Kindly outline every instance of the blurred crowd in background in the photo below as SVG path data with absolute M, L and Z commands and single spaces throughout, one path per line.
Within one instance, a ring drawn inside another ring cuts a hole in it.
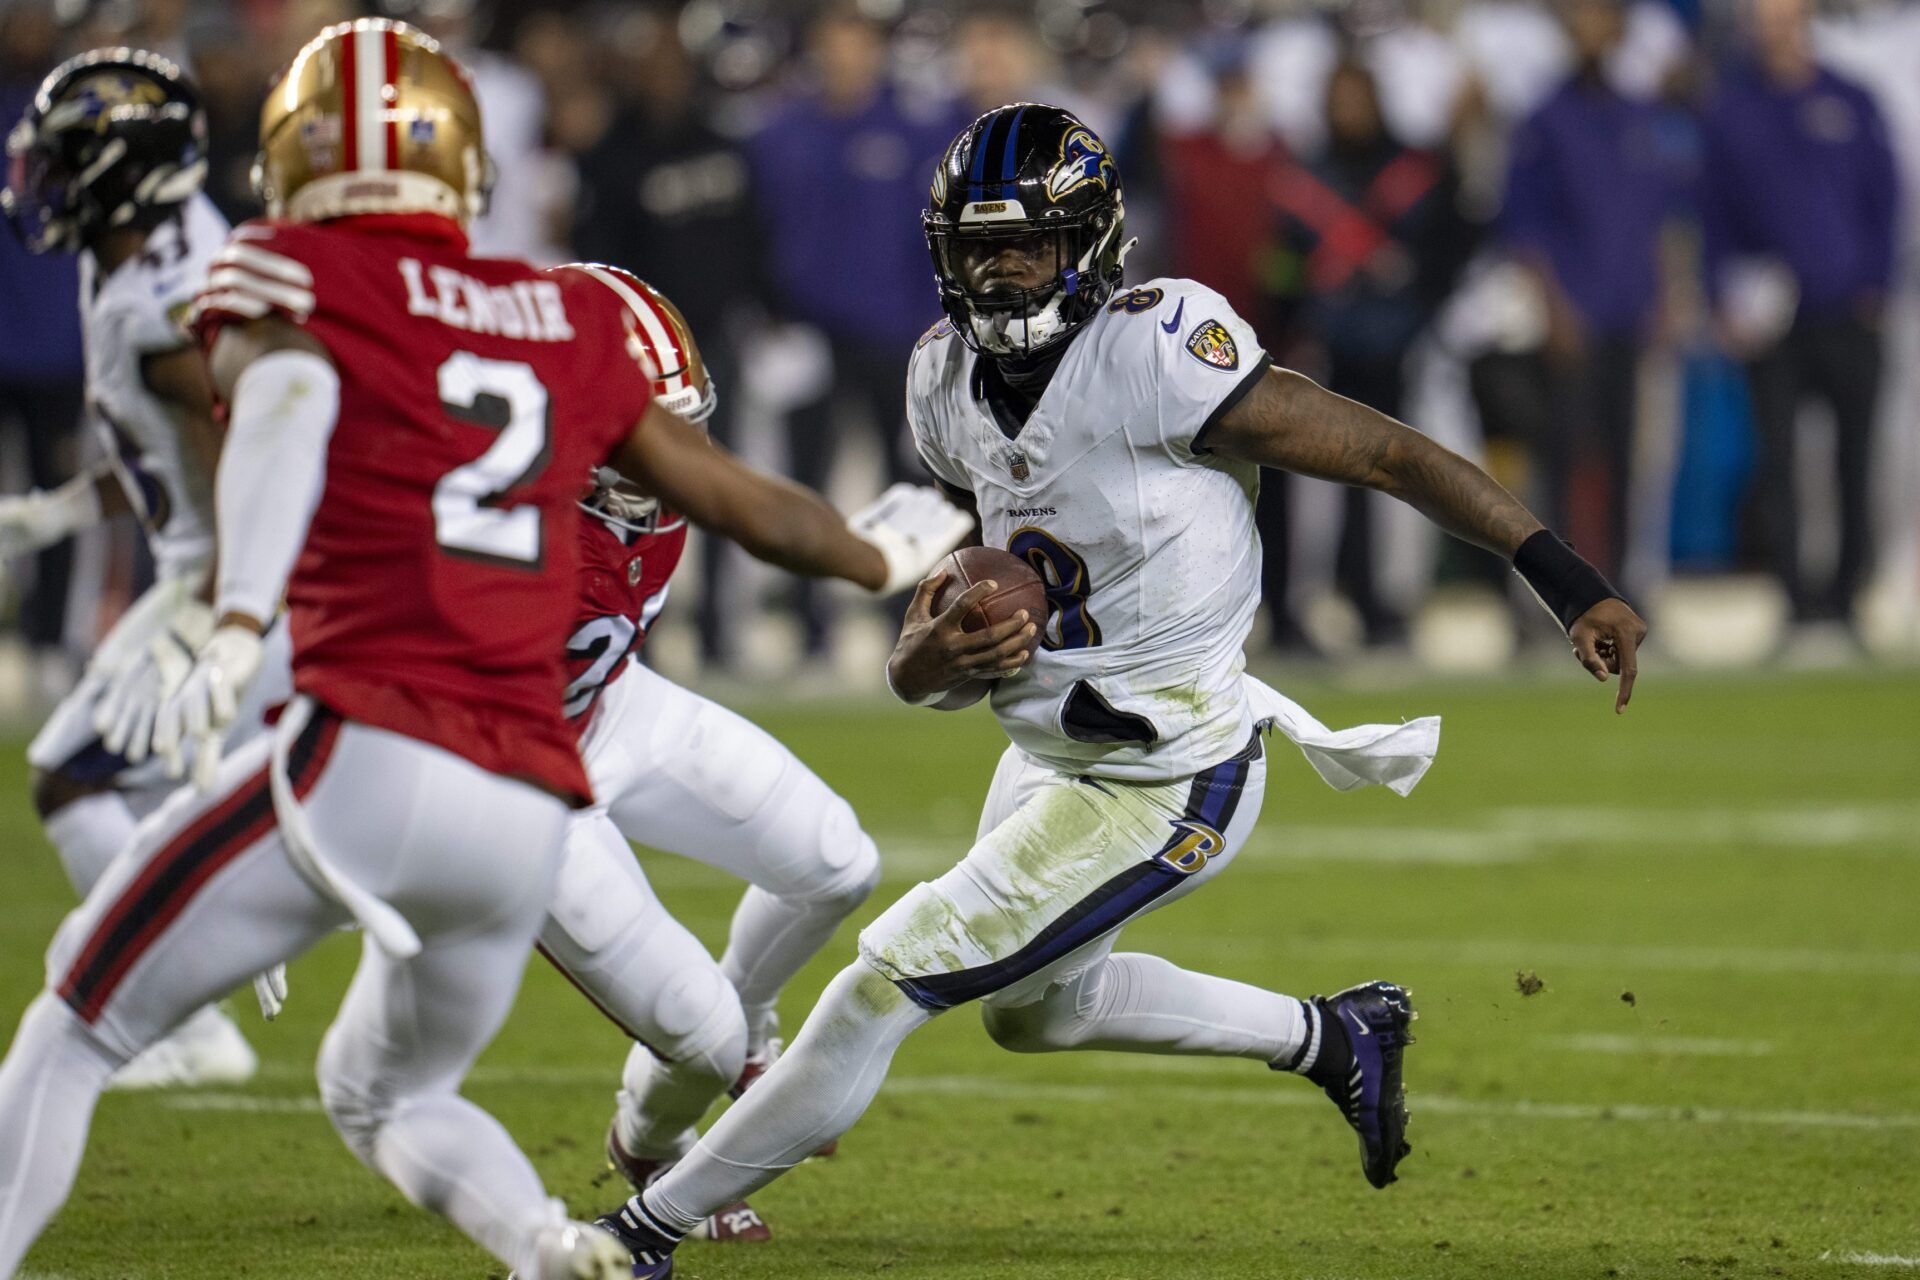
M 1640 602 L 1699 577 L 1743 574 L 1772 584 L 1786 642 L 1814 633 L 1850 645 L 1869 615 L 1913 619 L 1920 542 L 1920 2 L 1785 0 L 1034 0 L 690 0 L 384 0 L 374 9 L 427 27 L 474 70 L 499 181 L 475 242 L 486 252 L 619 263 L 661 287 L 686 313 L 722 386 L 716 436 L 850 502 L 919 468 L 904 440 L 902 381 L 914 340 L 939 314 L 918 221 L 935 158 L 968 119 L 1007 100 L 1055 101 L 1080 113 L 1117 154 L 1135 249 L 1128 276 L 1191 275 L 1223 293 L 1282 361 L 1478 457 Z M 1269 643 L 1293 654 L 1362 645 L 1397 649 L 1430 601 L 1510 593 L 1501 564 L 1432 535 L 1413 512 L 1317 482 L 1271 477 L 1262 491 Z M 197 79 L 212 118 L 212 197 L 235 221 L 257 212 L 247 181 L 260 99 L 271 76 L 322 23 L 367 10 L 346 0 L 0 0 L 0 108 L 10 121 L 60 55 L 99 44 L 135 43 L 177 58 Z M 83 454 L 73 268 L 0 244 L 0 435 L 12 488 L 58 482 Z M 684 590 L 704 660 L 733 663 L 758 617 L 788 616 L 801 655 L 830 656 L 846 601 L 760 574 L 708 546 Z M 20 633 L 55 665 L 87 647 L 102 591 L 139 572 L 131 542 L 83 544 L 14 568 Z M 1538 611 L 1501 603 L 1517 632 L 1541 627 Z

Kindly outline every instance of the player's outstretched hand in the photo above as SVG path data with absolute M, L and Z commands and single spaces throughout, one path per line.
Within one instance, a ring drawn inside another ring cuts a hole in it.
M 886 564 L 887 580 L 875 594 L 890 595 L 911 586 L 973 532 L 973 517 L 951 504 L 934 488 L 897 482 L 848 520 L 849 530 L 879 550 Z
M 1616 714 L 1623 712 L 1630 700 L 1637 673 L 1637 651 L 1649 631 L 1647 625 L 1624 600 L 1611 597 L 1595 605 L 1575 621 L 1568 634 L 1576 657 L 1602 683 L 1616 673 L 1620 679 L 1615 705 Z
M 203 789 L 210 788 L 218 768 L 221 739 L 237 713 L 240 698 L 259 671 L 263 659 L 261 634 L 247 627 L 231 623 L 220 626 L 202 648 L 178 693 L 159 711 L 152 745 L 172 778 L 183 777 L 188 748 L 195 752 L 194 781 Z
M 976 583 L 960 594 L 943 613 L 932 613 L 932 602 L 950 574 L 943 568 L 920 582 L 904 617 L 901 634 L 889 663 L 889 678 L 898 696 L 915 703 L 945 692 L 971 679 L 998 679 L 1015 673 L 1029 661 L 1037 628 L 1024 609 L 1004 621 L 975 631 L 967 631 L 962 624 L 969 611 L 998 588 L 992 580 Z
M 197 651 L 209 639 L 215 623 L 211 607 L 191 598 L 179 601 L 166 625 L 144 648 L 114 673 L 94 712 L 94 726 L 108 751 L 123 757 L 131 764 L 142 763 L 148 757 L 159 710 L 178 692 L 193 667 Z

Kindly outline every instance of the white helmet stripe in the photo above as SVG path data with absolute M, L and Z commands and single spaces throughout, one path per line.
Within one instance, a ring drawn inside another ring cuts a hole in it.
M 643 337 L 655 362 L 656 368 L 662 375 L 657 388 L 668 395 L 687 388 L 688 357 L 680 349 L 664 319 L 650 302 L 617 275 L 593 265 L 581 264 L 576 268 L 598 279 L 620 296 L 640 324 Z
M 382 92 L 392 81 L 394 69 L 388 66 L 388 32 L 368 23 L 352 33 L 353 51 L 352 103 L 353 115 L 352 127 L 356 132 L 357 167 L 362 170 L 392 169 L 392 157 L 388 156 L 386 114 L 389 109 Z

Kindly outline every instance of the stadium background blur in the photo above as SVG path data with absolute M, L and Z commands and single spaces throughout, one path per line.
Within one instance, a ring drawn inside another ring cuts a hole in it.
M 1819 6 L 1807 29 L 1820 73 L 1796 65 L 1803 16 L 1797 0 L 1345 0 L 1041 0 L 1032 4 L 921 0 L 623 2 L 382 0 L 448 42 L 475 69 L 499 181 L 476 241 L 492 253 L 617 262 L 661 286 L 689 316 L 722 383 L 717 435 L 750 456 L 854 502 L 919 467 L 904 439 L 900 388 L 913 341 L 938 315 L 917 219 L 934 159 L 977 112 L 1012 99 L 1057 101 L 1081 113 L 1117 152 L 1136 248 L 1128 279 L 1189 274 L 1222 291 L 1280 358 L 1482 460 L 1616 578 L 1653 621 L 1661 663 L 1852 663 L 1912 656 L 1920 638 L 1920 228 L 1920 163 L 1920 3 L 1867 1 Z M 1264 486 L 1268 619 L 1251 644 L 1286 660 L 1449 670 L 1564 660 L 1555 631 L 1486 555 L 1441 540 L 1411 511 L 1293 477 Z M 363 11 L 346 0 L 0 0 L 0 110 L 10 122 L 59 56 L 98 44 L 138 44 L 180 59 L 201 85 L 212 125 L 212 196 L 235 221 L 258 211 L 247 184 L 260 96 L 271 75 L 319 25 Z M 783 579 L 711 545 L 690 557 L 651 655 L 667 669 L 830 689 L 874 687 L 893 621 L 859 602 Z M 27 257 L 9 238 L 0 247 L 0 471 L 7 492 L 60 481 L 97 447 L 83 427 L 72 263 Z M 146 572 L 133 531 L 121 527 L 9 566 L 0 709 L 28 718 L 59 693 Z

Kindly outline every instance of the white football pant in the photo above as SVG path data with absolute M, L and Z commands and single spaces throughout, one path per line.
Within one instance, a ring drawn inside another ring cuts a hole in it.
M 644 1159 L 672 1159 L 692 1146 L 694 1124 L 777 1027 L 775 1007 L 780 991 L 878 884 L 878 853 L 848 805 L 780 743 L 745 719 L 634 663 L 605 691 L 583 747 L 598 806 L 574 816 L 550 916 L 540 932 L 541 950 L 639 1045 L 628 1057 L 617 1125 L 625 1150 Z M 733 919 L 727 951 L 717 967 L 701 944 L 660 906 L 627 842 L 657 847 L 727 871 L 751 883 Z
M 321 1049 L 318 1071 L 322 1102 L 348 1146 L 419 1205 L 445 1215 L 520 1275 L 545 1279 L 534 1238 L 562 1217 L 528 1162 L 498 1123 L 456 1093 L 469 1064 L 494 1034 L 512 1003 L 532 940 L 551 895 L 568 813 L 563 801 L 535 787 L 487 772 L 441 749 L 318 711 L 289 746 L 287 776 L 333 873 L 397 910 L 423 945 L 412 959 L 396 959 L 368 938 L 357 974 Z M 305 950 L 350 920 L 346 910 L 296 869 L 277 825 L 267 769 L 272 738 L 262 736 L 227 758 L 210 794 L 182 788 L 164 803 L 61 927 L 49 952 L 47 988 L 28 1009 L 0 1074 L 0 1278 L 8 1277 L 72 1186 L 96 1098 L 110 1073 L 199 1007 Z

